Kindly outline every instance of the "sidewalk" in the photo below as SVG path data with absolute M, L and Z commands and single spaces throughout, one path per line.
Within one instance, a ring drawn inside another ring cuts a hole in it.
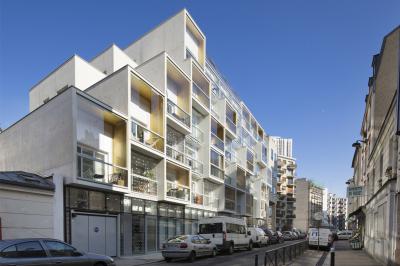
M 286 265 L 293 266 L 313 266 L 317 265 L 317 264 L 324 252 L 316 250 L 306 250 L 301 256 L 297 258 L 293 261 Z
M 339 266 L 379 266 L 381 265 L 368 255 L 365 251 L 361 250 L 352 250 L 347 240 L 343 240 L 341 241 L 337 241 L 334 243 L 335 253 L 335 265 Z M 330 266 L 330 262 L 331 258 L 330 253 L 326 258 L 325 262 L 324 262 L 323 266 Z
M 127 257 L 115 258 L 115 262 L 117 266 L 135 266 L 144 265 L 157 262 L 162 261 L 164 260 L 160 252 L 148 254 L 143 255 L 139 255 Z

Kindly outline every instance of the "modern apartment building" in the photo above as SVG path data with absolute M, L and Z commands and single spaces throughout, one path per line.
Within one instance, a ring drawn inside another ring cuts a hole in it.
M 295 189 L 295 170 L 297 166 L 295 158 L 286 156 L 287 155 L 291 155 L 291 141 L 285 141 L 285 139 L 278 137 L 271 138 L 275 141 L 277 149 L 276 177 L 276 192 L 277 196 L 276 213 L 276 228 L 281 230 L 292 229 L 293 227 L 293 221 L 296 217 L 295 212 L 294 214 L 296 204 Z M 290 143 L 290 153 L 285 149 L 279 148 L 279 143 Z M 280 151 L 284 153 L 280 153 Z
M 206 55 L 206 37 L 186 10 L 178 13 L 124 49 L 112 45 L 88 62 L 75 54 L 29 90 L 30 113 L 0 134 L 0 171 L 19 170 L 53 176 L 53 180 L 63 180 L 55 189 L 56 201 L 59 207 L 53 237 L 65 240 L 83 250 L 115 256 L 123 256 L 157 251 L 168 238 L 178 234 L 197 232 L 197 220 L 204 217 L 226 215 L 245 218 L 249 225 L 269 223 L 272 187 L 273 168 L 276 164 L 271 139 L 245 104 L 232 90 L 213 62 Z M 286 193 L 293 194 L 293 185 L 288 185 Z
M 349 188 L 356 189 L 361 193 L 349 198 L 349 219 L 352 224 L 352 228 L 356 228 L 362 237 L 365 250 L 384 265 L 400 265 L 400 198 L 399 167 L 398 163 L 399 157 L 399 151 L 398 136 L 400 132 L 399 117 L 400 57 L 400 27 L 397 27 L 383 38 L 380 52 L 372 57 L 372 75 L 368 80 L 368 93 L 365 98 L 365 108 L 360 133 L 360 139 L 353 144 L 355 150 L 352 162 L 353 176 L 347 183 Z
M 322 225 L 324 221 L 323 218 L 323 198 L 324 188 L 311 180 L 304 178 L 298 178 L 295 180 L 296 194 L 296 201 L 295 212 L 294 227 L 301 230 L 308 232 L 309 227 L 316 227 Z
M 342 230 L 347 229 L 347 222 L 346 222 L 348 215 L 347 206 L 348 206 L 347 202 L 347 198 L 345 198 L 337 197 L 336 194 L 330 193 L 328 193 L 328 218 L 329 224 L 330 224 L 335 228 L 339 230 Z
M 277 148 L 277 151 L 279 155 L 292 158 L 293 156 L 292 152 L 292 148 L 293 140 L 289 138 L 274 137 L 275 139 L 276 144 Z

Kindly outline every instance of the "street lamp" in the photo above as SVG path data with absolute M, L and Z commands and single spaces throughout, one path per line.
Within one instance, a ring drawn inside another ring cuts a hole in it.
M 360 148 L 361 147 L 361 143 L 366 143 L 366 140 L 358 140 L 352 144 L 352 147 L 356 148 Z

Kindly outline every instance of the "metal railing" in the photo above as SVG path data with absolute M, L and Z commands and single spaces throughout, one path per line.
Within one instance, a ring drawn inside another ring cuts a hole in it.
M 184 152 L 178 150 L 168 145 L 166 147 L 166 154 L 168 157 L 180 162 L 184 164 L 187 164 L 186 155 L 185 156 Z
M 193 86 L 192 85 L 193 91 L 193 96 L 200 102 L 208 109 L 210 108 L 210 99 L 208 95 L 194 82 L 192 82 Z
M 190 127 L 190 115 L 177 105 L 170 100 L 168 98 L 167 105 L 167 112 L 178 120 L 185 124 L 188 127 Z
M 131 174 L 132 180 L 132 190 L 135 192 L 153 195 L 157 195 L 157 181 L 149 178 L 144 177 L 139 175 L 133 174 Z
M 216 135 L 212 132 L 211 133 L 211 141 L 212 145 L 213 145 L 219 149 L 219 150 L 224 151 L 224 142 Z
M 147 146 L 151 148 L 155 149 L 159 151 L 164 152 L 164 138 L 159 135 L 156 133 L 140 125 L 133 121 L 131 123 L 131 138 L 134 140 L 146 145 Z
M 264 255 L 264 260 L 262 265 L 267 266 L 276 266 L 285 265 L 299 256 L 301 256 L 308 248 L 308 244 L 307 239 L 296 243 L 277 248 L 266 251 Z M 259 259 L 258 254 L 255 255 L 254 264 L 255 266 L 259 266 Z

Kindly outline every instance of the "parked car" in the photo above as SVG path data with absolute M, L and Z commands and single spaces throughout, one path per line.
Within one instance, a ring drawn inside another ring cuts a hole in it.
M 264 246 L 266 246 L 268 243 L 269 238 L 266 234 L 261 228 L 253 227 L 248 228 L 248 229 L 251 235 L 251 238 L 254 246 L 255 245 L 259 247 Z
M 276 233 L 278 240 L 279 243 L 283 243 L 285 240 L 283 235 L 281 231 L 277 231 L 274 233 Z
M 339 231 L 337 234 L 338 240 L 346 240 L 350 239 L 352 235 L 352 231 L 346 230 L 342 231 Z
M 297 237 L 297 239 L 302 239 L 306 237 L 306 234 L 305 233 L 298 229 L 293 229 L 292 232 L 296 233 Z
M 82 252 L 70 245 L 56 239 L 42 238 L 30 238 L 26 239 L 2 240 L 0 242 L 0 265 L 36 265 L 47 266 L 59 264 L 62 265 L 72 265 L 107 266 L 115 266 L 114 260 L 110 257 L 104 255 Z
M 285 231 L 284 230 L 283 235 L 285 241 L 289 241 L 294 239 L 294 236 L 292 232 L 290 231 Z
M 165 243 L 163 245 L 162 255 L 168 263 L 174 258 L 187 258 L 190 262 L 194 261 L 196 257 L 207 256 L 216 256 L 217 252 L 216 246 L 209 240 L 200 235 L 180 235 L 174 237 L 170 239 Z
M 279 236 L 274 231 L 267 228 L 263 228 L 263 230 L 268 237 L 268 244 L 274 244 L 279 243 Z
M 315 247 L 317 246 L 326 248 L 330 248 L 333 242 L 333 235 L 330 229 L 328 228 L 311 228 L 309 229 L 308 238 L 308 243 L 309 247 Z
M 246 248 L 249 250 L 251 250 L 253 246 L 253 242 L 251 237 L 248 233 L 245 221 L 241 219 L 230 217 L 220 216 L 216 216 L 199 220 L 199 234 L 206 238 L 211 240 L 212 243 L 216 245 L 217 249 L 221 251 L 226 251 L 231 255 L 235 249 Z
M 338 230 L 334 229 L 331 229 L 331 230 L 333 241 L 337 241 L 338 239 L 338 234 L 337 236 Z

